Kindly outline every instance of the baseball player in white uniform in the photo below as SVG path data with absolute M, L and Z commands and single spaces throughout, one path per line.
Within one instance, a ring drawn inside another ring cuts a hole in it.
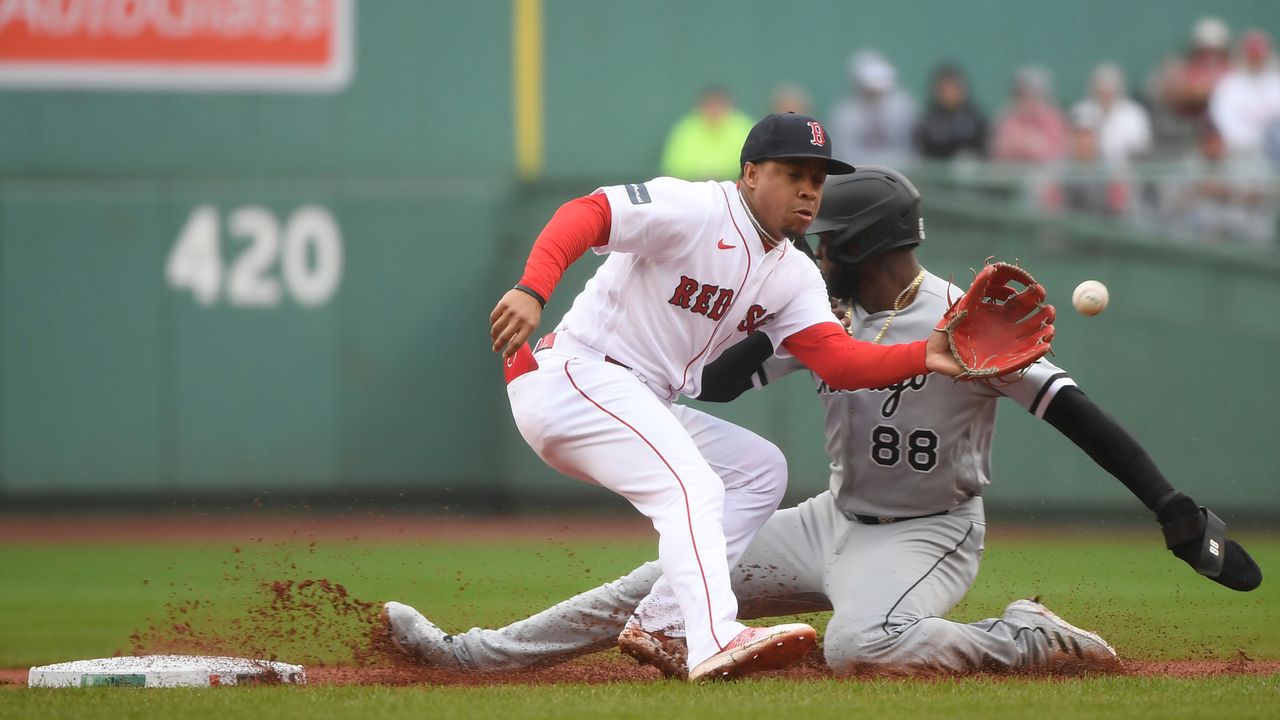
M 1005 669 L 1109 668 L 1117 663 L 1115 651 L 1097 635 L 1068 624 L 1034 600 L 1015 600 L 1001 617 L 963 625 L 943 618 L 975 580 L 986 530 L 981 494 L 990 479 L 990 453 L 997 399 L 1006 396 L 1054 425 L 1133 491 L 1158 517 L 1171 550 L 1202 573 L 1235 590 L 1250 590 L 1262 580 L 1257 566 L 1237 542 L 1226 538 L 1220 519 L 1171 488 L 1135 441 L 1088 399 L 1065 372 L 1042 359 L 1021 376 L 999 383 L 956 383 L 928 372 L 871 389 L 839 390 L 815 375 L 814 382 L 826 410 L 827 451 L 831 461 L 830 491 L 770 516 L 731 573 L 744 618 L 828 609 L 833 611 L 824 641 L 825 658 L 833 670 L 926 673 Z M 870 167 L 833 181 L 817 223 L 821 262 L 833 295 L 850 298 L 849 333 L 870 343 L 907 342 L 929 336 L 937 317 L 960 290 L 920 267 L 913 249 L 924 237 L 917 190 L 896 171 Z M 507 627 L 448 635 L 418 614 L 404 632 L 403 646 L 426 663 L 459 670 L 498 671 L 550 662 L 611 645 L 616 637 L 623 650 L 674 675 L 684 675 L 688 621 L 650 591 L 666 568 L 651 562 L 623 577 Z M 737 344 L 704 370 L 702 399 L 725 400 L 800 367 L 794 359 L 774 356 L 771 338 L 760 334 Z M 1220 550 L 1216 565 L 1208 559 L 1214 546 Z
M 833 387 L 848 389 L 888 384 L 931 371 L 960 375 L 943 335 L 903 346 L 880 346 L 852 341 L 832 319 L 825 286 L 818 270 L 787 238 L 801 237 L 818 211 L 826 175 L 852 172 L 853 168 L 833 158 L 824 128 L 813 118 L 789 113 L 769 115 L 752 128 L 741 152 L 742 176 L 738 181 L 693 183 L 667 178 L 603 189 L 562 206 L 536 241 L 520 283 L 503 297 L 491 315 L 494 348 L 506 357 L 509 400 L 518 430 L 538 456 L 561 473 L 620 493 L 651 521 L 659 535 L 659 556 L 664 578 L 652 591 L 657 605 L 678 607 L 687 635 L 691 681 L 732 677 L 797 661 L 816 643 L 814 629 L 799 623 L 751 629 L 739 622 L 728 575 L 755 533 L 780 503 L 786 484 L 785 460 L 775 447 L 745 430 L 673 401 L 698 394 L 704 366 L 731 345 L 757 330 L 771 338 L 780 355 L 796 357 Z M 609 255 L 553 332 L 542 338 L 532 353 L 525 344 L 564 269 L 589 248 Z M 394 642 L 418 615 L 396 603 L 383 609 Z

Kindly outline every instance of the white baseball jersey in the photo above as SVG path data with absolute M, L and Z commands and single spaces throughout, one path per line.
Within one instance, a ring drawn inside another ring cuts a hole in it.
M 601 188 L 611 205 L 612 221 L 608 243 L 595 252 L 610 254 L 555 328 L 630 367 L 667 401 L 699 394 L 703 366 L 751 331 L 764 330 L 778 349 L 785 338 L 810 326 L 833 321 L 825 284 L 812 261 L 786 241 L 766 252 L 734 182 L 690 182 L 664 177 L 643 183 Z
M 991 476 L 990 451 L 999 396 L 1010 397 L 1040 418 L 1057 391 L 1076 384 L 1065 372 L 1042 358 L 1021 377 L 1010 382 L 957 382 L 935 374 L 920 375 L 885 388 L 834 392 L 815 376 L 814 380 L 826 411 L 827 454 L 832 460 L 830 486 L 838 508 L 846 513 L 876 516 L 911 517 L 947 510 L 970 498 L 981 494 Z M 882 341 L 887 344 L 917 341 L 927 337 L 953 299 L 963 294 L 964 290 L 928 273 L 914 301 L 894 318 Z M 888 311 L 869 314 L 854 306 L 851 331 L 855 338 L 872 341 L 892 312 Z M 801 368 L 794 360 L 771 359 L 764 367 L 764 381 Z

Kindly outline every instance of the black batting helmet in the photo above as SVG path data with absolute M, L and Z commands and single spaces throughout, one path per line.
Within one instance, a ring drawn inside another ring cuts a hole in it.
M 925 237 L 920 207 L 920 194 L 913 184 L 901 173 L 885 166 L 860 166 L 852 174 L 828 177 L 817 217 L 807 230 L 808 234 L 833 233 L 824 244 L 825 255 L 838 265 L 848 267 L 892 249 L 917 246 Z

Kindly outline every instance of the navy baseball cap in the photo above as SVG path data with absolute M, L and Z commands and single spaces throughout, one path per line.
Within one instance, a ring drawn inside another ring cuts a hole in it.
M 841 175 L 854 173 L 855 167 L 832 157 L 831 142 L 823 126 L 811 117 L 788 112 L 768 114 L 752 128 L 744 142 L 740 156 L 740 167 L 749 162 L 757 163 L 764 160 L 795 158 L 818 158 L 826 160 L 828 175 Z

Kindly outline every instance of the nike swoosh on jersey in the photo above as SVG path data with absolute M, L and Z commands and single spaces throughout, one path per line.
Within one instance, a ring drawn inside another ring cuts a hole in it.
M 720 239 L 717 244 L 717 248 L 724 250 L 732 249 L 736 247 L 736 245 L 726 245 L 724 239 Z

